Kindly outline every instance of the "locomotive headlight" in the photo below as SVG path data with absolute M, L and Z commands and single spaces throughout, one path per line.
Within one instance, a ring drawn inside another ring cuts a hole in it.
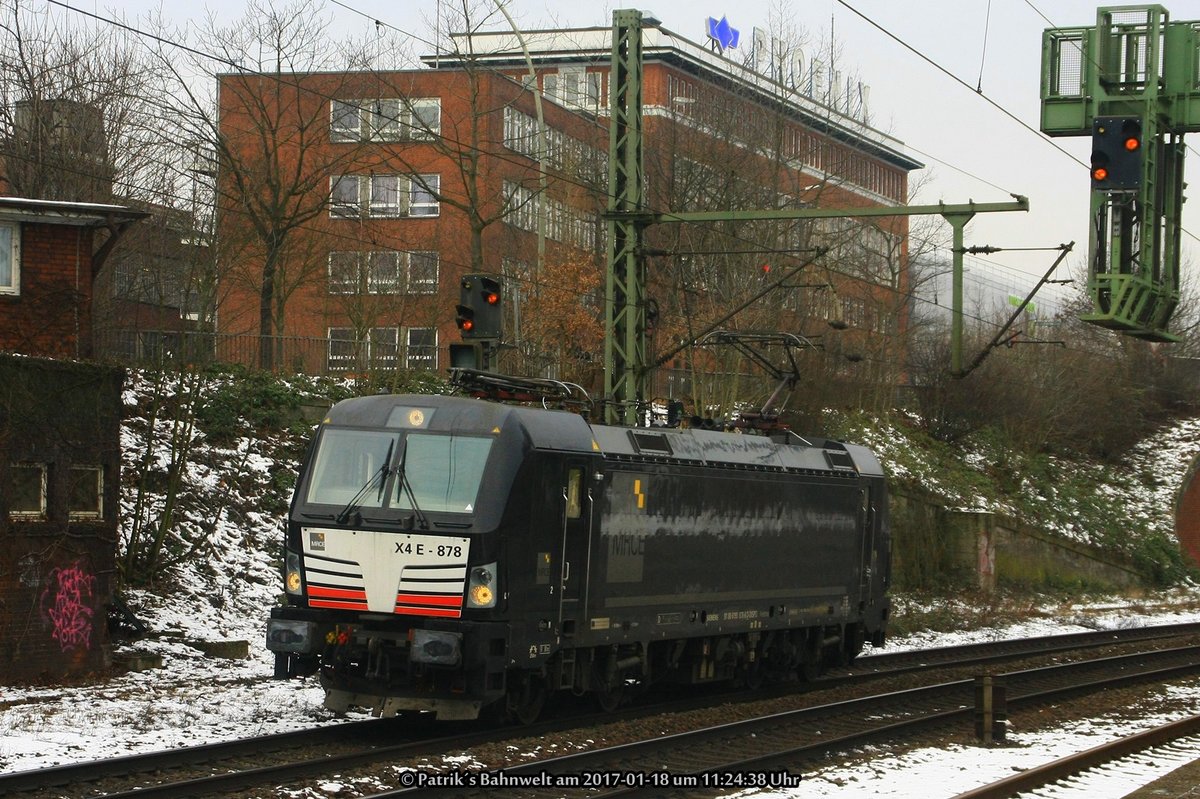
M 299 554 L 292 552 L 288 552 L 286 557 L 285 580 L 285 588 L 288 593 L 293 594 L 300 594 L 302 585 L 300 561 Z
M 496 563 L 491 563 L 471 569 L 467 592 L 467 606 L 471 608 L 490 608 L 496 605 L 496 590 L 495 583 Z
M 494 595 L 491 589 L 487 586 L 481 585 L 476 585 L 471 590 L 470 604 L 474 607 L 491 607 L 494 603 Z

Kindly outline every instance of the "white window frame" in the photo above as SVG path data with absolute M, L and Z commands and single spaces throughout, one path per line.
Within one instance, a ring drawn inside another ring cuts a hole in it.
M 371 329 L 368 334 L 368 362 L 374 367 L 389 367 L 393 368 L 399 363 L 399 330 L 395 327 L 380 327 Z
M 370 101 L 368 111 L 368 128 L 371 141 L 399 142 L 404 136 L 406 113 L 405 115 L 400 98 L 381 98 Z
M 416 140 L 429 140 L 440 136 L 441 126 L 441 119 L 440 98 L 419 98 L 411 101 L 407 117 L 409 138 Z
M 330 179 L 330 217 L 335 218 L 360 218 L 362 205 L 361 200 L 361 176 L 355 175 L 333 175 Z M 353 205 L 344 199 L 339 199 L 338 190 L 341 185 L 354 186 L 354 200 Z
M 68 520 L 102 520 L 104 516 L 104 471 L 102 466 L 90 465 L 72 465 L 69 470 L 70 484 L 71 489 L 68 493 Z M 95 497 L 95 509 L 82 510 L 70 507 L 74 500 L 73 493 L 76 479 L 91 481 L 86 474 L 80 474 L 91 472 L 94 479 Z
M 358 294 L 360 289 L 360 278 L 359 253 L 350 251 L 331 251 L 329 255 L 329 271 L 328 294 Z
M 347 327 L 329 327 L 328 332 L 328 368 L 332 371 L 350 370 L 358 366 L 359 343 L 355 336 L 354 328 Z M 345 347 L 338 347 L 334 345 L 345 345 Z M 341 351 L 347 347 L 348 351 Z
M 562 105 L 569 108 L 576 108 L 585 107 L 586 94 L 585 71 L 581 69 L 563 69 L 559 71 L 558 89 L 559 97 L 557 98 Z
M 607 107 L 607 99 L 603 90 L 603 77 L 604 73 L 596 71 L 587 72 L 585 76 L 587 104 L 589 109 L 594 110 Z
M 413 251 L 405 254 L 407 262 L 407 294 L 437 294 L 440 271 L 440 259 L 438 251 Z
M 424 174 L 411 181 L 409 198 L 408 215 L 413 216 L 427 217 L 440 215 L 440 204 L 436 196 L 440 191 L 440 174 Z M 425 189 L 426 185 L 431 187 L 432 191 Z
M 7 276 L 0 269 L 0 295 L 20 296 L 21 227 L 18 223 L 0 222 L 0 231 L 9 231 L 10 239 L 8 246 L 4 246 L 3 237 L 0 235 L 0 259 L 7 258 L 9 267 Z M 0 266 L 3 266 L 2 260 Z
M 42 520 L 46 519 L 47 503 L 47 482 L 48 468 L 46 464 L 38 463 L 23 462 L 10 464 L 10 472 L 19 469 L 38 469 L 40 474 L 39 506 L 38 510 L 26 509 L 15 510 L 10 506 L 9 511 L 9 517 L 13 519 L 34 520 Z M 10 496 L 14 496 L 10 485 L 6 493 Z
M 438 332 L 436 327 L 421 328 L 415 327 L 406 328 L 405 335 L 406 346 L 405 351 L 405 368 L 410 369 L 423 369 L 431 371 L 437 371 L 438 349 Z M 414 335 L 423 335 L 432 334 L 432 343 L 427 343 L 414 342 Z
M 349 143 L 361 141 L 362 136 L 362 125 L 363 109 L 361 100 L 346 100 L 332 99 L 330 103 L 330 141 L 337 143 Z M 351 115 L 348 110 L 354 109 L 354 117 L 355 123 L 352 129 L 346 122 Z
M 395 251 L 371 251 L 363 254 L 367 289 L 369 294 L 398 294 L 402 292 L 402 268 L 401 259 L 402 253 Z
M 404 179 L 398 175 L 370 175 L 369 180 L 369 216 L 375 218 L 392 218 L 401 216 L 403 212 L 403 198 L 405 190 Z

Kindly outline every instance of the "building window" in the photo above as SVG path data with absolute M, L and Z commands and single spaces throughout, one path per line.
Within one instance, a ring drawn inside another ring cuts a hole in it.
M 543 75 L 543 95 L 569 108 L 585 110 L 593 112 L 606 105 L 602 94 L 603 74 L 599 72 L 587 72 L 583 69 L 571 68 Z
M 372 328 L 368 338 L 368 357 L 372 367 L 394 367 L 398 364 L 399 345 L 398 329 L 394 327 Z
M 9 518 L 32 519 L 44 519 L 46 515 L 47 501 L 47 467 L 42 464 L 21 463 L 11 465 L 10 470 L 11 486 L 9 506 Z
M 439 271 L 439 254 L 435 251 L 419 251 L 413 252 L 397 251 L 335 252 L 329 254 L 329 271 L 328 294 L 358 295 L 363 293 L 378 294 L 433 294 L 437 292 Z
M 357 339 L 353 328 L 329 328 L 329 370 L 334 371 L 343 371 L 369 366 L 375 368 L 395 368 L 400 365 L 401 356 L 400 347 L 401 341 L 405 341 L 404 368 L 436 370 L 437 362 L 437 328 L 414 328 L 378 327 L 367 330 L 364 340 Z
M 406 368 L 414 369 L 437 370 L 437 328 L 408 328 L 407 335 Z
M 331 180 L 331 196 L 330 213 L 332 217 L 341 218 L 351 218 L 360 216 L 359 176 L 334 176 Z
M 351 142 L 358 141 L 361 136 L 361 118 L 362 110 L 357 101 L 331 100 L 331 111 L 330 139 L 334 142 Z
M 401 253 L 392 251 L 374 251 L 366 254 L 367 278 L 366 282 L 369 293 L 376 294 L 398 294 L 402 291 L 401 270 Z
M 373 175 L 369 178 L 370 196 L 369 215 L 373 217 L 396 217 L 401 215 L 400 177 L 396 175 Z
M 408 277 L 408 294 L 436 294 L 438 289 L 439 257 L 437 252 L 419 251 L 407 253 L 409 266 Z
M 372 102 L 370 106 L 369 117 L 369 128 L 370 138 L 375 141 L 397 141 L 401 139 L 402 126 L 400 101 L 396 99 L 380 99 Z
M 436 195 L 440 192 L 440 175 L 420 175 L 411 181 L 411 191 L 409 209 L 409 216 L 437 216 L 439 212 L 439 203 Z
M 413 139 L 433 139 L 440 134 L 440 100 L 435 98 L 413 100 L 411 104 L 411 121 L 409 131 L 409 137 Z
M 6 223 L 0 223 L 0 294 L 7 294 L 16 295 L 20 294 L 20 243 L 19 228 L 16 224 Z
M 331 177 L 330 215 L 334 218 L 359 218 L 363 216 L 374 218 L 394 218 L 406 216 L 436 216 L 440 213 L 437 195 L 440 190 L 440 175 L 433 174 L 409 177 L 402 175 L 344 175 Z
M 355 294 L 359 292 L 359 252 L 331 252 L 329 258 L 329 294 Z
M 68 511 L 70 520 L 99 520 L 103 518 L 103 468 L 99 466 L 72 466 L 69 471 Z
M 358 348 L 353 328 L 329 328 L 329 370 L 347 370 L 353 368 L 357 361 L 357 354 Z
M 331 142 L 354 142 L 371 141 L 392 142 L 410 140 L 428 140 L 440 135 L 440 98 L 377 98 L 373 99 L 331 100 L 330 137 Z

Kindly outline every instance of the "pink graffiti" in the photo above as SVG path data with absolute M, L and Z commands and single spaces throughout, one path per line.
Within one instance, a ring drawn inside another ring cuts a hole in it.
M 70 567 L 53 570 L 49 576 L 41 601 L 42 608 L 51 625 L 53 638 L 57 641 L 64 653 L 77 649 L 90 650 L 94 611 L 91 606 L 94 602 L 96 577 L 81 568 L 78 561 Z

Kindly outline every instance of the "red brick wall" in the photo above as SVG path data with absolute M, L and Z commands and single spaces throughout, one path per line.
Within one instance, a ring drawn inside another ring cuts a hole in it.
M 1176 510 L 1176 535 L 1183 553 L 1196 565 L 1200 566 L 1200 479 L 1195 464 L 1186 479 Z
M 443 202 L 438 216 L 391 219 L 332 219 L 326 207 L 293 233 L 295 243 L 288 255 L 288 279 L 297 282 L 287 302 L 284 335 L 325 339 L 329 327 L 352 326 L 352 319 L 371 318 L 371 326 L 437 327 L 444 371 L 448 344 L 460 340 L 454 319 L 461 275 L 473 271 L 468 218 L 450 202 Z M 478 125 L 479 146 L 503 157 L 485 158 L 480 168 L 479 193 L 483 216 L 498 215 L 505 179 L 536 185 L 536 164 L 503 148 L 503 106 L 514 102 L 525 114 L 533 115 L 533 99 L 514 82 L 494 74 L 482 75 L 478 88 L 482 98 L 473 98 L 474 87 L 462 72 L 420 71 L 385 73 L 327 73 L 292 77 L 304 90 L 287 95 L 277 108 L 286 126 L 308 127 L 308 139 L 316 141 L 302 161 L 315 177 L 310 195 L 300 203 L 314 206 L 326 203 L 332 174 L 439 173 L 442 192 L 463 204 L 470 203 L 459 159 L 423 142 L 364 146 L 328 141 L 330 98 L 439 97 L 442 131 L 456 148 L 470 141 L 473 109 L 488 110 Z M 439 289 L 437 294 L 354 296 L 329 294 L 327 268 L 329 251 L 430 250 L 439 252 Z M 245 212 L 236 207 L 225 207 L 219 215 L 222 264 L 217 319 L 219 333 L 245 337 L 230 348 L 252 344 L 259 327 L 259 289 L 263 260 Z M 249 97 L 274 97 L 272 81 L 226 75 L 220 79 L 221 133 L 243 163 L 267 162 L 275 154 L 262 150 L 254 112 L 262 102 Z M 535 260 L 535 235 L 493 223 L 483 232 L 483 271 L 499 273 L 504 256 Z M 607 148 L 607 128 L 548 103 L 544 108 L 549 124 L 581 139 L 594 139 L 601 150 Z M 251 185 L 268 182 L 257 175 Z
M 83 357 L 90 354 L 90 313 L 91 309 L 93 232 L 89 227 L 26 223 L 21 225 L 20 295 L 0 295 L 0 350 L 28 355 L 65 358 Z
M 107 629 L 107 611 L 116 584 L 117 516 L 119 508 L 121 394 L 124 376 L 122 369 L 0 354 L 0 484 L 0 642 L 0 683 L 33 682 L 100 675 L 111 666 L 111 647 Z M 46 473 L 45 512 L 42 518 L 14 515 L 10 508 L 12 464 L 39 464 Z M 73 518 L 68 504 L 72 466 L 101 467 L 103 478 L 100 518 Z

